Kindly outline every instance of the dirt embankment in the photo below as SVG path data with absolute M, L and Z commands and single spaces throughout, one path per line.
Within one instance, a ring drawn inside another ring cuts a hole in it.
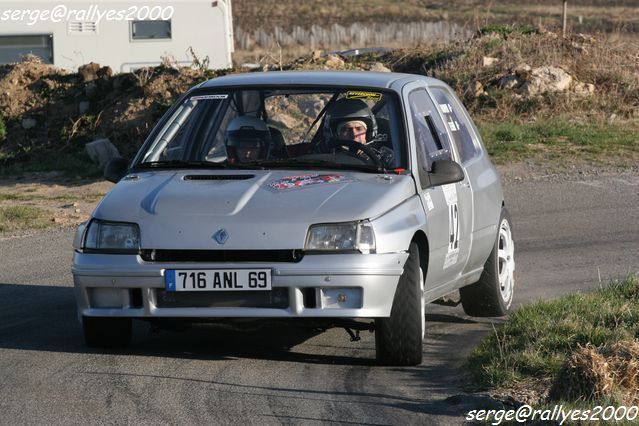
M 42 63 L 36 57 L 27 57 L 22 63 L 0 67 L 0 115 L 5 120 L 6 136 L 0 143 L 0 160 L 6 163 L 27 160 L 45 153 L 65 154 L 82 151 L 84 144 L 101 137 L 108 137 L 117 144 L 123 154 L 131 154 L 138 147 L 150 128 L 176 97 L 198 82 L 216 76 L 212 72 L 187 68 L 177 69 L 166 67 L 149 68 L 130 73 L 114 75 L 110 68 L 92 64 L 81 67 L 78 73 L 70 73 Z

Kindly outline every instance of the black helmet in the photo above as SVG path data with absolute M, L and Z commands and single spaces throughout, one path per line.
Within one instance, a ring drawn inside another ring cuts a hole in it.
M 267 157 L 271 141 L 271 134 L 265 122 L 255 117 L 249 116 L 238 116 L 231 121 L 226 130 L 225 141 L 228 159 L 231 164 L 238 160 L 237 149 L 249 146 L 259 150 L 258 158 L 263 159 Z
M 357 120 L 365 123 L 367 127 L 366 137 L 367 141 L 372 141 L 377 135 L 377 125 L 375 117 L 368 105 L 363 100 L 342 98 L 334 102 L 329 108 L 326 113 L 324 121 L 324 133 L 325 139 L 338 138 L 337 128 L 340 123 Z

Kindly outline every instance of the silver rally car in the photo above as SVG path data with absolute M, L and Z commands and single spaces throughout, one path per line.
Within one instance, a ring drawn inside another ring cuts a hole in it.
M 78 311 L 88 346 L 122 346 L 131 340 L 132 318 L 162 323 L 175 319 L 197 322 L 253 318 L 261 323 L 278 318 L 346 328 L 353 337 L 358 330 L 374 330 L 378 362 L 393 365 L 412 365 L 421 363 L 426 304 L 459 289 L 464 310 L 471 316 L 501 316 L 508 312 L 513 296 L 515 262 L 511 225 L 497 173 L 465 108 L 446 83 L 423 76 L 393 73 L 349 72 L 266 72 L 219 77 L 192 88 L 167 111 L 132 160 L 114 159 L 105 168 L 105 178 L 117 183 L 96 208 L 88 222 L 80 226 L 75 237 L 73 272 Z

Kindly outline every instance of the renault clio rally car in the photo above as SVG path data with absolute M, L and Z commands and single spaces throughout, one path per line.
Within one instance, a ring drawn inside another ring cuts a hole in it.
M 189 90 L 166 112 L 132 160 L 114 159 L 105 169 L 105 178 L 117 183 L 96 208 L 89 221 L 78 228 L 74 243 L 73 275 L 79 316 L 88 346 L 125 345 L 131 338 L 132 319 L 155 321 L 211 321 L 253 318 L 257 321 L 287 318 L 355 330 L 375 329 L 377 360 L 383 364 L 412 365 L 421 363 L 426 304 L 459 289 L 464 310 L 471 316 L 502 316 L 509 310 L 513 296 L 515 262 L 511 225 L 497 173 L 465 108 L 448 85 L 435 79 L 409 74 L 360 72 L 266 72 L 214 78 Z

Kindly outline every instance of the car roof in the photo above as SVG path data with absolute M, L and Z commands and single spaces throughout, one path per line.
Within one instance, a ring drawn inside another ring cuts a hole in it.
M 254 72 L 229 75 L 212 79 L 203 83 L 198 87 L 205 88 L 239 86 L 295 85 L 306 85 L 311 86 L 316 85 L 365 87 L 378 88 L 389 88 L 396 82 L 403 80 L 407 81 L 422 80 L 429 84 L 439 81 L 420 75 L 386 72 L 352 71 L 269 71 L 267 72 Z

